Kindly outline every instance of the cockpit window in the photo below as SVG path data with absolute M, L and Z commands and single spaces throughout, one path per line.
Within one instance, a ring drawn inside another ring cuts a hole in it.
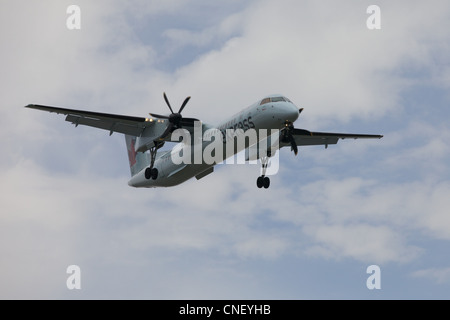
M 261 105 L 263 105 L 270 102 L 272 100 L 270 98 L 266 98 L 262 100 L 260 104 Z
M 263 105 L 267 103 L 274 102 L 290 102 L 292 103 L 289 99 L 281 96 L 277 97 L 274 97 L 266 98 L 261 101 L 260 105 Z
M 286 101 L 284 97 L 273 97 L 272 99 L 271 97 L 271 102 L 282 102 Z

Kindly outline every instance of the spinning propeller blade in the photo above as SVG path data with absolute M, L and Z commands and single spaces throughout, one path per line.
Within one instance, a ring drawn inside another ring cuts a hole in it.
M 171 133 L 176 129 L 181 128 L 182 128 L 183 117 L 182 117 L 181 113 L 191 98 L 190 96 L 185 99 L 178 112 L 177 113 L 173 112 L 173 110 L 165 92 L 164 91 L 163 96 L 165 101 L 171 112 L 172 113 L 168 116 L 151 113 L 149 114 L 152 116 L 158 118 L 167 119 L 169 120 L 169 124 L 163 133 L 157 140 L 163 140 Z

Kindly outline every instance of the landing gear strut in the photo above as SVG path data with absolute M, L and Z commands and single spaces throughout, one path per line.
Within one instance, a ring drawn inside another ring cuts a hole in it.
M 145 177 L 147 180 L 151 179 L 156 180 L 158 176 L 158 172 L 159 173 L 157 168 L 154 168 L 154 163 L 156 158 L 157 150 L 163 146 L 164 142 L 162 143 L 155 142 L 155 144 L 154 146 L 150 148 L 150 156 L 151 158 L 150 167 L 146 168 L 145 173 Z
M 265 156 L 261 158 L 262 168 L 262 174 L 261 176 L 257 178 L 257 187 L 261 189 L 262 188 L 268 189 L 270 185 L 270 178 L 265 176 L 269 161 L 269 156 Z

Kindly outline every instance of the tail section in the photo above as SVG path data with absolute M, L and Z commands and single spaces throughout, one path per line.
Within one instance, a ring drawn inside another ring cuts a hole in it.
M 137 137 L 128 135 L 125 135 L 126 144 L 127 148 L 131 175 L 133 177 L 143 169 L 149 166 L 150 166 L 150 158 L 148 153 L 144 153 L 140 152 L 138 154 L 135 150 L 135 146 Z

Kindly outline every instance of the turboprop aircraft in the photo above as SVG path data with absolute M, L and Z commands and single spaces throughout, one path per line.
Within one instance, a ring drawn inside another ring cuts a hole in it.
M 244 150 L 246 160 L 260 160 L 262 167 L 262 173 L 257 179 L 257 187 L 267 189 L 270 185 L 270 178 L 266 175 L 270 160 L 279 148 L 288 147 L 297 155 L 299 146 L 323 145 L 327 148 L 330 144 L 336 144 L 341 139 L 381 139 L 383 135 L 315 132 L 297 128 L 293 125 L 304 108 L 297 108 L 287 97 L 280 95 L 269 95 L 215 126 L 204 123 L 197 119 L 184 117 L 181 114 L 191 97 L 186 97 L 178 112 L 174 112 L 165 92 L 163 97 L 171 113 L 167 115 L 150 113 L 150 117 L 137 117 L 31 104 L 25 107 L 66 115 L 65 120 L 77 126 L 82 125 L 108 130 L 111 136 L 115 132 L 124 134 L 126 143 L 131 174 L 131 178 L 128 184 L 133 187 L 169 187 L 178 185 L 194 177 L 199 180 L 213 172 L 214 166 Z M 158 152 L 166 142 L 175 142 L 172 149 Z M 239 138 L 242 143 L 235 143 Z

